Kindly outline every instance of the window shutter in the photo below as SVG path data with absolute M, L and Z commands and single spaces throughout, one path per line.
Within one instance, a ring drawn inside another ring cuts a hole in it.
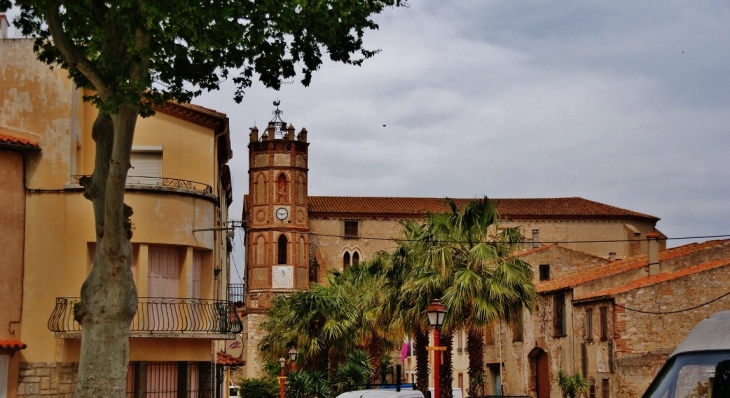
M 130 160 L 132 167 L 128 172 L 128 176 L 132 177 L 129 182 L 139 184 L 157 184 L 162 176 L 162 152 L 132 152 Z

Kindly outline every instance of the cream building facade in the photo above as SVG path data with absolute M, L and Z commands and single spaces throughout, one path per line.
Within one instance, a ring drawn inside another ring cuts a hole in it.
M 198 106 L 169 103 L 157 109 L 156 116 L 138 120 L 125 200 L 133 209 L 133 271 L 140 300 L 131 330 L 128 393 L 151 396 L 174 393 L 184 387 L 187 393 L 208 394 L 219 388 L 216 377 L 223 370 L 215 365 L 215 354 L 242 329 L 234 304 L 229 301 L 230 268 L 229 261 L 228 207 L 232 201 L 230 172 L 227 163 L 232 157 L 228 119 L 224 114 Z M 0 40 L 0 133 L 37 143 L 37 150 L 11 155 L 0 145 L 2 176 L 12 173 L 14 196 L 2 197 L 21 206 L 22 229 L 16 221 L 12 228 L 25 230 L 21 259 L 1 264 L 16 274 L 21 271 L 21 310 L 6 321 L 3 308 L 0 329 L 14 331 L 13 337 L 28 347 L 11 357 L 19 370 L 9 375 L 9 397 L 48 395 L 69 396 L 73 391 L 80 346 L 80 325 L 73 320 L 73 307 L 93 260 L 95 239 L 92 203 L 84 198 L 79 179 L 93 172 L 95 146 L 90 132 L 97 113 L 59 68 L 52 70 L 35 59 L 30 39 Z

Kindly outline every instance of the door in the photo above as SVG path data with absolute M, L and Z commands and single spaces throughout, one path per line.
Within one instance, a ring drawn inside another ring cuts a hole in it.
M 536 382 L 537 398 L 550 398 L 550 377 L 548 359 L 547 354 L 541 350 L 536 356 L 535 362 L 536 364 Z

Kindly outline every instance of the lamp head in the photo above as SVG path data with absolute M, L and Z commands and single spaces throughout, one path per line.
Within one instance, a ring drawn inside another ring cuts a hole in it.
M 297 350 L 295 347 L 291 347 L 288 352 L 289 356 L 289 357 L 293 362 L 296 361 L 297 355 Z
M 439 299 L 435 299 L 427 306 L 427 313 L 429 320 L 430 325 L 435 328 L 440 328 L 443 324 L 444 319 L 446 314 L 446 310 L 444 306 Z

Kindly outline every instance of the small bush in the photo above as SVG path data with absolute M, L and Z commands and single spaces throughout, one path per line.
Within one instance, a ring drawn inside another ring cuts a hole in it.
M 279 385 L 276 378 L 266 377 L 265 378 L 251 379 L 246 379 L 242 381 L 239 387 L 239 396 L 243 398 L 279 398 Z

